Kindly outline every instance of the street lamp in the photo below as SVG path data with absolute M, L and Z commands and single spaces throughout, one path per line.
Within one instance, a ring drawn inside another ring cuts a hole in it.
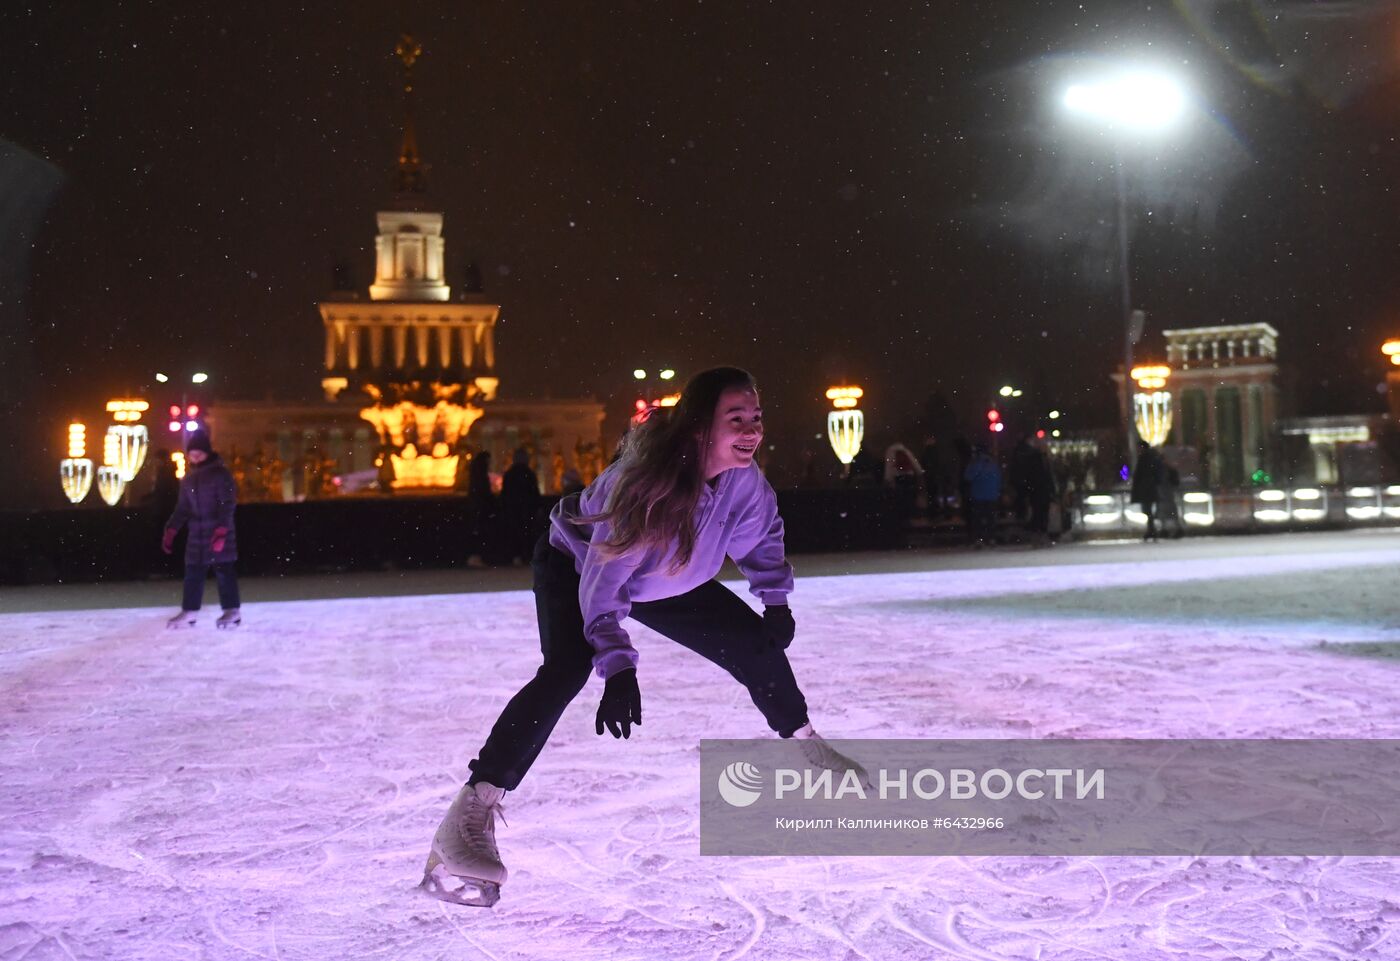
M 1121 70 L 1084 83 L 1075 83 L 1066 88 L 1062 101 L 1067 113 L 1093 121 L 1108 131 L 1113 140 L 1117 211 L 1119 269 L 1124 330 L 1123 403 L 1128 458 L 1131 463 L 1135 453 L 1134 414 L 1131 377 L 1134 342 L 1141 333 L 1140 323 L 1134 323 L 1129 268 L 1129 236 L 1127 206 L 1127 187 L 1123 150 L 1125 141 L 1134 136 L 1160 134 L 1174 125 L 1186 113 L 1187 97 L 1183 86 L 1169 75 L 1143 70 Z

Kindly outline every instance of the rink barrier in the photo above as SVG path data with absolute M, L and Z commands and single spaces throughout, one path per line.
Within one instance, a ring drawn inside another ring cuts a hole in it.
M 1400 484 L 1379 485 L 1270 487 L 1253 489 L 1189 490 L 1179 494 L 1178 512 L 1185 533 L 1258 533 L 1276 531 L 1400 525 Z M 1098 491 L 1084 495 L 1073 529 L 1078 537 L 1110 535 L 1139 534 L 1145 531 L 1147 517 L 1126 491 Z
M 546 529 L 548 512 L 558 498 L 543 498 L 534 517 L 524 524 L 496 509 L 482 512 L 465 496 L 403 496 L 391 498 L 334 498 L 293 503 L 249 503 L 237 507 L 238 571 L 245 576 L 465 567 L 472 563 L 507 565 L 513 555 L 527 557 L 536 538 Z M 144 510 L 82 507 L 41 511 L 0 511 L 0 584 L 91 582 L 180 577 L 183 570 L 184 535 L 179 536 L 172 556 L 160 551 L 161 532 L 167 515 Z M 788 551 L 795 554 L 892 549 L 904 546 L 906 534 L 894 493 L 877 488 L 778 491 Z

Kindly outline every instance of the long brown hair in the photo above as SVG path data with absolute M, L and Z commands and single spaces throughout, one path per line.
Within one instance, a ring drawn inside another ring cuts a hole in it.
M 606 540 L 599 545 L 605 556 L 620 556 L 633 550 L 664 549 L 673 542 L 677 545 L 670 569 L 674 573 L 688 564 L 694 551 L 696 530 L 693 518 L 705 480 L 703 470 L 716 408 L 724 391 L 737 387 L 758 390 L 749 372 L 733 367 L 716 367 L 695 375 L 686 385 L 676 406 L 656 409 L 627 435 L 619 461 L 618 474 L 602 513 L 575 518 L 576 524 L 607 522 L 612 527 Z

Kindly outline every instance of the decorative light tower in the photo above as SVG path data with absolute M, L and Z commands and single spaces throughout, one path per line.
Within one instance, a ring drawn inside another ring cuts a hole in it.
M 116 454 L 113 463 L 120 468 L 123 483 L 129 483 L 136 477 L 144 463 L 149 447 L 149 432 L 144 425 L 137 423 L 149 408 L 148 402 L 140 399 L 119 399 L 108 401 L 107 408 L 117 423 L 108 427 L 107 434 L 116 438 Z
M 97 468 L 97 484 L 100 497 L 110 506 L 116 506 L 125 490 L 126 482 L 123 477 L 121 469 L 117 464 L 120 442 L 119 436 L 110 427 L 104 438 L 103 449 L 103 465 Z
M 1172 370 L 1164 365 L 1137 366 L 1131 370 L 1131 378 L 1138 386 L 1138 391 L 1133 394 L 1134 423 L 1139 437 L 1155 448 L 1164 444 L 1170 435 L 1173 419 L 1172 396 L 1165 388 Z
M 834 408 L 827 416 L 827 434 L 834 452 L 841 463 L 848 468 L 861 448 L 864 430 L 863 412 L 856 407 L 864 392 L 858 385 L 832 386 L 826 392 L 827 399 L 831 400 Z
M 68 458 L 61 461 L 61 481 L 64 492 L 71 503 L 77 504 L 86 497 L 92 485 L 93 477 L 93 461 L 86 457 L 86 428 L 82 423 L 72 422 L 68 430 Z

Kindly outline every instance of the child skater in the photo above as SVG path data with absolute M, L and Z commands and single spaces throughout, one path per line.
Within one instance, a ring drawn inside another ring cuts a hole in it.
M 764 433 L 759 398 L 753 378 L 743 370 L 722 366 L 694 376 L 674 408 L 658 408 L 628 436 L 622 454 L 585 491 L 564 497 L 550 514 L 550 529 L 535 547 L 532 564 L 543 665 L 506 706 L 470 767 L 472 773 L 434 835 L 422 886 L 435 897 L 458 903 L 490 907 L 507 877 L 494 840 L 494 824 L 504 794 L 517 787 L 541 751 L 556 723 L 594 670 L 605 682 L 594 730 L 627 739 L 642 717 L 637 671 L 638 655 L 621 623 L 628 616 L 710 660 L 744 686 L 769 727 L 783 738 L 801 738 L 804 754 L 815 764 L 867 778 L 863 769 L 831 748 L 814 732 L 785 651 L 794 637 L 795 623 L 786 601 L 794 585 L 774 492 L 753 460 Z M 762 616 L 714 579 L 728 554 L 763 605 Z
M 220 629 L 236 628 L 241 622 L 240 598 L 235 567 L 237 556 L 235 524 L 236 486 L 232 475 L 217 453 L 213 452 L 208 434 L 201 428 L 189 434 L 186 448 L 187 471 L 180 487 L 177 504 L 164 529 L 162 549 L 170 555 L 179 530 L 188 523 L 189 529 L 185 551 L 185 572 L 182 609 L 166 622 L 169 628 L 193 627 L 201 607 L 207 573 L 211 566 L 215 574 L 222 612 L 215 625 Z

